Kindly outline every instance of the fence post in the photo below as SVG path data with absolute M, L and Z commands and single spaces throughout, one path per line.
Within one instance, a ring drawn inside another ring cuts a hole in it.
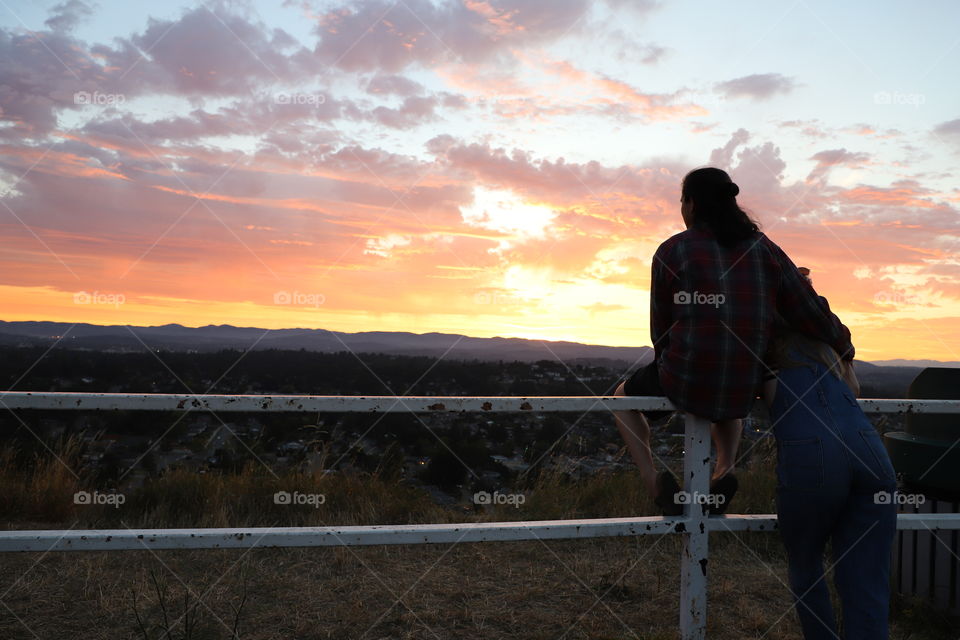
M 681 561 L 680 611 L 680 628 L 682 640 L 704 640 L 705 635 L 707 600 L 708 533 L 706 526 L 706 503 L 702 501 L 709 495 L 710 461 L 710 432 L 711 422 L 685 412 L 684 417 L 685 430 L 682 486 L 688 499 L 684 509 L 684 514 L 687 520 L 682 534 L 683 542 Z

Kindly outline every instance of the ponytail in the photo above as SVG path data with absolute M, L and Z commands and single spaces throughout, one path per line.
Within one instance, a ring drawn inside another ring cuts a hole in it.
M 693 201 L 693 224 L 710 231 L 722 246 L 731 247 L 759 232 L 759 227 L 737 203 L 735 198 L 739 193 L 739 188 L 722 169 L 706 167 L 693 170 L 685 176 L 682 185 L 682 199 Z

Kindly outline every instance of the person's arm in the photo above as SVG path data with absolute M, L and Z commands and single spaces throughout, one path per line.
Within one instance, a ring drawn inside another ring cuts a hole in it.
M 650 327 L 652 344 L 655 352 L 654 361 L 658 362 L 662 352 L 666 350 L 669 343 L 669 330 L 673 323 L 673 292 L 675 288 L 675 271 L 669 262 L 669 252 L 664 250 L 662 244 L 655 253 L 651 265 L 650 304 Z
M 801 273 L 789 257 L 774 243 L 768 239 L 766 244 L 780 266 L 780 284 L 776 302 L 777 310 L 791 328 L 812 338 L 821 340 L 833 347 L 844 361 L 850 361 L 854 358 L 855 350 L 851 340 L 850 331 L 830 309 L 828 301 L 824 297 L 817 294 L 810 283 Z

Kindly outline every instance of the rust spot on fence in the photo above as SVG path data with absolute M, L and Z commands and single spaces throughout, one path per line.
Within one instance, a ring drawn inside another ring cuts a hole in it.
M 520 405 L 520 409 L 528 411 L 533 409 L 532 405 L 529 402 L 525 401 Z
M 445 410 L 445 405 L 442 403 L 436 403 L 426 407 L 430 410 L 436 411 L 440 411 Z
M 492 408 L 492 403 L 488 402 L 484 402 L 481 406 L 482 410 L 487 411 L 491 410 Z

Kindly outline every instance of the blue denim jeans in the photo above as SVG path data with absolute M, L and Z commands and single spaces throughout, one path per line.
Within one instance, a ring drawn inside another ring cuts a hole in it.
M 896 489 L 895 473 L 879 435 L 860 408 L 848 386 L 819 363 L 792 352 L 793 357 L 810 365 L 781 369 L 770 413 L 777 444 L 777 509 L 779 528 L 787 552 L 791 590 L 805 640 L 839 639 L 823 568 L 826 542 L 831 541 L 835 585 L 841 601 L 844 640 L 888 639 L 889 581 L 891 550 L 896 527 L 896 507 L 891 497 Z

